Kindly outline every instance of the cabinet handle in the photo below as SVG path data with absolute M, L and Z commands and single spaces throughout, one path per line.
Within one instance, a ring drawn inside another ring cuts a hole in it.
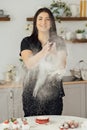
M 13 92 L 14 91 L 10 90 L 10 97 L 12 100 L 13 96 Z

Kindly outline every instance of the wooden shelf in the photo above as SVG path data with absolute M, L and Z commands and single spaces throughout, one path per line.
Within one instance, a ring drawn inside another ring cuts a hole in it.
M 33 21 L 33 17 L 29 17 L 25 19 L 28 21 Z
M 87 20 L 87 17 L 60 17 L 57 19 L 55 20 L 57 21 L 59 19 L 62 21 L 83 21 Z M 33 21 L 33 17 L 29 17 L 25 19 L 28 21 Z
M 59 17 L 58 19 L 62 20 L 63 21 L 83 21 L 87 20 L 87 17 Z
M 75 39 L 71 41 L 74 43 L 87 43 L 87 39 Z
M 8 17 L 0 17 L 0 21 L 10 21 L 10 18 Z

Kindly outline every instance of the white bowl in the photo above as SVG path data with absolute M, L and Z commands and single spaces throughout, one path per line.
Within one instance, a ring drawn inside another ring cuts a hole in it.
M 87 80 L 87 69 L 82 69 L 81 72 L 82 78 L 83 80 Z
M 85 33 L 85 39 L 87 39 L 87 33 Z

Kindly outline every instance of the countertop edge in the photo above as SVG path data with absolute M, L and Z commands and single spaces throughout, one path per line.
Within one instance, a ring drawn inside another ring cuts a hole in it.
M 16 82 L 18 83 L 14 82 L 7 82 L 4 84 L 0 84 L 0 89 L 9 88 L 18 88 L 22 87 L 22 83 Z M 63 82 L 63 85 L 78 84 L 80 84 L 87 83 L 87 79 L 86 81 L 73 81 L 67 82 Z
M 73 81 L 67 82 L 63 82 L 64 85 L 76 84 L 80 84 L 87 83 L 87 80 L 83 80 L 85 81 Z

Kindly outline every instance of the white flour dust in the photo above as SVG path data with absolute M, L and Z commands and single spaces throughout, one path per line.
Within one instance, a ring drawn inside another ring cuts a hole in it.
M 29 83 L 28 81 L 29 81 L 29 79 L 34 79 L 32 81 L 30 80 L 30 82 L 34 82 L 34 80 L 35 80 L 35 85 L 33 89 L 33 95 L 34 97 L 38 97 L 39 96 L 40 98 L 43 97 L 44 94 L 44 99 L 45 97 L 49 96 L 49 95 L 54 96 L 51 94 L 53 90 L 51 92 L 50 89 L 51 87 L 50 86 L 55 86 L 56 81 L 58 81 L 59 80 L 60 81 L 64 75 L 66 68 L 64 62 L 63 62 L 64 61 L 64 58 L 66 60 L 66 46 L 65 46 L 64 40 L 59 37 L 56 38 L 54 35 L 49 41 L 56 45 L 56 53 L 52 53 L 46 56 L 45 58 L 42 59 L 41 61 L 39 62 L 38 67 L 34 68 L 32 70 L 30 70 L 27 72 L 28 74 L 27 78 L 27 77 L 25 82 Z M 30 71 L 32 72 L 30 73 Z M 55 89 L 56 92 L 56 89 Z M 39 68 L 37 69 L 37 68 Z M 31 78 L 31 77 L 33 77 Z M 57 79 L 55 80 L 55 79 Z M 47 91 L 47 90 L 49 90 Z M 52 45 L 53 46 L 53 45 Z M 36 79 L 36 80 L 35 79 Z M 53 89 L 53 88 L 52 89 Z M 41 92 L 41 93 L 40 93 Z

